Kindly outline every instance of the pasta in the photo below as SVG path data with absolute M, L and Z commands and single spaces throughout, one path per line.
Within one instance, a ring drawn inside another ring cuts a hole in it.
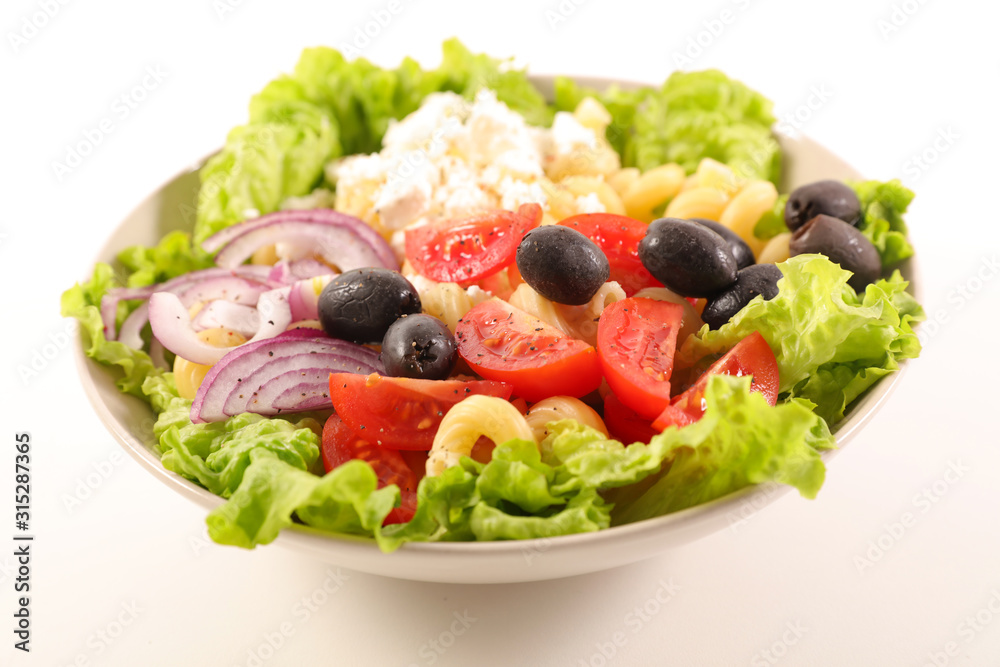
M 699 186 L 681 192 L 668 204 L 664 216 L 684 219 L 697 218 L 706 218 L 712 220 L 718 220 L 726 208 L 729 201 L 729 196 L 724 190 L 705 186 Z
M 792 235 L 789 231 L 778 235 L 768 241 L 758 256 L 758 263 L 776 263 L 786 261 L 790 256 L 789 245 Z
M 510 304 L 536 317 L 546 323 L 561 330 L 568 335 L 594 345 L 597 337 L 597 321 L 606 306 L 625 298 L 625 292 L 617 282 L 611 281 L 604 284 L 586 305 L 576 306 L 555 303 L 540 295 L 526 283 L 520 284 L 508 300 Z
M 477 288 L 465 289 L 456 283 L 446 282 L 438 283 L 424 278 L 418 275 L 406 276 L 416 288 L 420 296 L 423 312 L 439 319 L 444 322 L 453 334 L 460 319 L 474 306 L 490 297 L 489 293 Z
M 578 176 L 565 177 L 559 184 L 576 197 L 584 197 L 592 193 L 596 195 L 604 207 L 605 211 L 609 213 L 621 215 L 625 215 L 625 208 L 620 196 L 603 178 L 592 176 Z
M 447 412 L 441 422 L 432 444 L 426 465 L 427 476 L 440 475 L 444 470 L 457 464 L 463 456 L 468 456 L 479 437 L 483 436 L 498 444 L 513 439 L 535 441 L 534 433 L 524 417 L 510 402 L 501 398 L 482 395 L 472 395 L 458 403 Z
M 773 184 L 768 181 L 753 181 L 744 187 L 732 200 L 717 221 L 738 234 L 750 247 L 758 257 L 766 242 L 754 237 L 753 230 L 756 224 L 765 213 L 773 208 L 778 196 L 777 190 Z
M 630 167 L 621 169 L 608 177 L 606 182 L 623 198 L 625 193 L 640 177 L 641 173 L 638 168 Z
M 666 164 L 641 174 L 627 190 L 622 198 L 628 216 L 647 222 L 652 221 L 654 216 L 653 210 L 660 205 L 676 196 L 684 184 L 686 175 L 682 167 L 676 164 Z
M 730 167 L 710 158 L 704 158 L 700 162 L 696 171 L 690 179 L 690 187 L 706 187 L 720 190 L 730 197 L 740 190 L 743 184 Z
M 540 444 L 549 433 L 547 424 L 566 419 L 571 419 L 601 432 L 605 437 L 609 437 L 608 431 L 603 421 L 597 412 L 577 398 L 566 396 L 554 396 L 538 402 L 532 405 L 525 416 L 526 422 L 533 431 L 536 441 Z
M 597 99 L 588 96 L 581 100 L 574 111 L 573 116 L 584 126 L 596 132 L 603 133 L 612 121 L 612 117 L 609 111 Z

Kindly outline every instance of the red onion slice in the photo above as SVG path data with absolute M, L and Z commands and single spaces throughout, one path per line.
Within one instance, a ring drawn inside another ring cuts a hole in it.
M 330 368 L 310 369 L 307 373 L 315 370 L 316 375 L 306 380 L 290 386 L 279 394 L 271 401 L 271 405 L 280 412 L 290 412 L 296 410 L 307 410 L 328 408 L 330 404 L 330 398 L 328 394 Z M 316 392 L 317 387 L 322 390 Z
M 371 373 L 373 366 L 348 355 L 324 352 L 299 353 L 270 357 L 249 374 L 241 378 L 238 391 L 231 393 L 223 407 L 223 414 L 230 416 L 250 411 L 260 414 L 274 414 L 288 410 L 319 394 L 329 403 L 328 389 L 330 372 L 340 372 Z M 286 398 L 281 404 L 276 403 L 277 398 L 284 395 L 293 386 L 306 385 L 299 390 L 301 400 Z
M 292 276 L 297 279 L 303 279 L 326 275 L 336 275 L 337 272 L 322 262 L 311 258 L 304 258 L 290 263 L 289 266 Z
M 293 320 L 288 298 L 290 287 L 284 287 L 263 293 L 258 300 L 257 309 L 260 325 L 256 333 L 247 343 L 259 340 L 274 337 L 286 330 Z
M 198 338 L 187 309 L 177 295 L 169 292 L 156 292 L 149 298 L 149 317 L 154 336 L 171 352 L 192 362 L 209 365 L 217 363 L 232 348 L 216 347 L 205 343 Z M 257 304 L 260 326 L 248 343 L 273 337 L 284 331 L 293 322 L 288 300 L 289 286 L 260 294 Z
M 116 340 L 116 332 L 117 308 L 120 298 L 116 298 L 112 293 L 118 288 L 113 288 L 102 296 L 100 307 L 100 311 L 103 324 L 103 330 L 106 340 L 111 341 Z
M 294 374 L 295 380 L 282 390 L 281 395 L 291 386 L 297 386 L 310 377 L 298 375 L 303 369 L 316 366 L 313 360 L 319 355 L 340 360 L 335 365 L 346 366 L 345 370 L 364 373 L 383 372 L 376 351 L 354 343 L 315 335 L 315 330 L 298 329 L 285 332 L 274 338 L 246 344 L 233 349 L 209 371 L 197 392 L 191 408 L 191 422 L 219 421 L 228 417 L 224 409 L 234 395 L 233 406 L 242 402 L 242 410 L 270 414 L 315 408 L 317 394 L 321 397 L 328 389 L 328 373 L 320 380 L 314 377 L 308 382 L 309 389 L 299 388 L 300 395 L 304 390 L 307 395 L 302 402 L 283 401 L 283 406 L 270 406 L 260 403 L 246 407 L 249 397 L 269 380 L 290 372 Z M 261 381 L 255 387 L 248 377 L 266 366 L 271 376 L 255 375 Z
M 230 302 L 252 306 L 256 304 L 260 296 L 271 289 L 268 285 L 234 276 L 225 276 L 210 279 L 188 286 L 182 291 L 174 291 L 179 297 L 182 303 L 189 308 L 197 302 L 208 302 L 221 299 Z
M 115 325 L 118 303 L 123 300 L 148 299 L 153 293 L 163 291 L 177 292 L 183 291 L 193 284 L 215 278 L 234 276 L 259 283 L 265 283 L 271 270 L 269 266 L 243 265 L 234 269 L 210 268 L 187 273 L 165 282 L 138 288 L 112 288 L 102 298 L 100 310 L 106 339 L 110 341 L 116 339 Z
M 243 305 L 220 299 L 210 302 L 196 314 L 192 321 L 194 328 L 198 331 L 214 328 L 225 328 L 239 333 L 246 338 L 252 337 L 258 330 L 260 326 L 259 316 L 256 307 Z
M 165 347 L 176 355 L 195 363 L 211 365 L 220 360 L 230 348 L 215 347 L 199 339 L 189 317 L 188 310 L 174 293 L 166 292 L 156 292 L 149 299 L 149 319 L 153 334 Z
M 313 278 L 297 281 L 290 287 L 289 300 L 293 321 L 310 320 L 318 319 L 318 298 L 323 289 L 335 276 L 333 273 Z
M 322 262 L 311 258 L 306 258 L 292 261 L 281 260 L 272 267 L 268 277 L 269 282 L 278 286 L 283 286 L 305 279 L 325 275 L 334 275 L 338 273 Z
M 167 370 L 171 370 L 171 366 L 168 363 L 165 356 L 165 349 L 161 343 L 154 337 L 153 337 L 150 343 L 150 350 L 149 354 L 154 366 Z
M 142 349 L 143 343 L 141 336 L 141 332 L 148 320 L 148 303 L 143 303 L 131 313 L 129 315 L 122 324 L 118 338 L 119 342 L 135 349 Z
M 260 248 L 282 242 L 307 245 L 329 264 L 337 266 L 342 271 L 365 267 L 381 267 L 398 270 L 399 266 L 391 247 L 375 230 L 358 218 L 328 209 L 280 211 L 232 226 L 219 232 L 202 243 L 203 248 L 210 252 L 218 250 L 215 261 L 221 267 L 235 267 L 240 265 Z

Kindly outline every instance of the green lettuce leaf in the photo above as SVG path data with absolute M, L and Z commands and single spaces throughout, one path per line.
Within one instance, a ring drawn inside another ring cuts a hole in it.
M 163 282 L 186 273 L 214 266 L 212 258 L 199 247 L 192 244 L 190 233 L 174 231 L 165 235 L 155 246 L 147 247 L 138 245 L 129 247 L 119 252 L 117 259 L 128 274 L 126 284 L 130 287 L 143 287 Z
M 118 285 L 113 271 L 109 264 L 98 263 L 91 280 L 84 284 L 77 284 L 64 292 L 61 298 L 61 316 L 76 318 L 90 343 L 84 350 L 87 356 L 105 365 L 118 366 L 124 374 L 115 382 L 122 392 L 143 398 L 142 385 L 146 378 L 158 376 L 164 372 L 153 364 L 148 354 L 132 348 L 117 341 L 107 341 L 99 307 L 101 299 L 108 290 Z
M 668 462 L 654 478 L 654 483 L 635 488 L 626 486 L 608 497 L 616 503 L 612 516 L 615 525 L 651 518 L 704 503 L 752 484 L 775 482 L 790 485 L 798 489 L 803 497 L 814 498 L 824 481 L 825 469 L 818 450 L 833 446 L 833 440 L 825 423 L 807 408 L 796 402 L 770 407 L 761 394 L 749 392 L 750 379 L 718 375 L 710 378 L 706 392 L 707 410 L 699 421 L 684 428 L 671 427 L 651 440 L 647 448 L 657 451 L 660 459 Z
M 315 470 L 319 457 L 319 436 L 322 427 L 316 420 L 306 417 L 295 423 L 279 418 L 267 418 L 253 413 L 242 413 L 224 421 L 194 424 L 190 420 L 191 400 L 179 397 L 172 372 L 146 379 L 142 386 L 142 392 L 158 416 L 153 428 L 164 467 L 197 483 L 221 497 L 230 497 L 240 486 L 246 471 L 258 450 L 266 450 L 277 459 L 301 471 Z
M 509 61 L 502 61 L 483 54 L 473 54 L 455 38 L 444 41 L 442 65 L 434 74 L 438 79 L 440 90 L 451 90 L 459 93 L 468 99 L 472 98 L 478 90 L 485 87 L 495 91 L 498 99 L 514 110 L 519 112 L 530 124 L 544 126 L 551 124 L 553 112 L 545 99 L 529 80 L 524 70 L 509 67 Z
M 242 483 L 229 501 L 212 511 L 206 519 L 210 537 L 218 543 L 249 548 L 274 541 L 281 529 L 292 524 L 293 513 L 308 524 L 330 532 L 366 535 L 379 534 L 381 523 L 391 510 L 399 494 L 395 486 L 377 490 L 377 477 L 369 465 L 360 461 L 349 462 L 322 477 L 306 472 L 283 460 L 269 449 L 253 449 L 250 454 L 250 463 L 245 472 Z
M 753 233 L 756 238 L 763 240 L 768 240 L 778 235 L 789 231 L 784 219 L 784 211 L 788 198 L 788 194 L 784 194 L 779 196 L 771 210 L 765 212 L 758 221 L 753 229 Z
M 204 165 L 200 172 L 201 186 L 198 196 L 194 239 L 199 244 L 214 233 L 245 218 L 253 213 L 264 214 L 275 211 L 286 197 L 306 195 L 321 180 L 325 163 L 339 154 L 337 126 L 329 114 L 321 109 L 302 103 L 295 114 L 287 116 L 295 122 L 257 122 L 235 128 L 229 133 L 224 148 Z
M 864 214 L 858 229 L 871 241 L 878 251 L 881 258 L 883 267 L 889 267 L 913 255 L 914 250 L 907 239 L 907 227 L 902 217 L 914 197 L 914 193 L 903 185 L 898 179 L 882 182 L 873 180 L 847 183 L 856 191 Z
M 768 342 L 778 361 L 781 393 L 785 398 L 800 397 L 815 403 L 817 413 L 832 425 L 842 417 L 848 404 L 883 375 L 898 368 L 898 360 L 919 356 L 920 344 L 911 324 L 923 318 L 923 311 L 905 290 L 908 284 L 897 272 L 888 280 L 878 280 L 859 295 L 846 284 L 851 274 L 821 255 L 800 255 L 778 265 L 784 276 L 778 283 L 779 294 L 768 302 L 758 296 L 726 324 L 713 332 L 706 327 L 683 343 L 676 357 L 679 367 L 701 367 L 729 349 L 749 334 L 759 331 Z
M 556 108 L 571 111 L 583 97 L 590 95 L 601 101 L 610 111 L 613 119 L 608 131 L 609 140 L 622 156 L 624 166 L 635 166 L 644 171 L 669 162 L 677 162 L 691 174 L 703 158 L 708 157 L 729 165 L 742 177 L 766 179 L 778 184 L 781 167 L 780 148 L 769 130 L 774 121 L 771 102 L 758 93 L 714 69 L 696 72 L 676 72 L 658 89 L 627 91 L 614 87 L 604 92 L 584 88 L 565 78 L 557 79 L 555 87 Z

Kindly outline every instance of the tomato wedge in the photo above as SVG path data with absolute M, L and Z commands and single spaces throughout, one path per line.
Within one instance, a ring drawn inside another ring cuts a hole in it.
M 653 422 L 653 426 L 661 431 L 672 425 L 683 426 L 696 421 L 702 417 L 706 408 L 704 393 L 710 376 L 722 374 L 740 377 L 750 375 L 752 379 L 750 390 L 763 394 L 768 403 L 772 406 L 776 405 L 780 385 L 778 367 L 772 350 L 759 332 L 754 332 L 742 340 L 701 375 L 694 385 L 676 397 L 671 402 Z
M 586 343 L 567 335 L 537 318 L 499 299 L 493 298 L 474 306 L 460 321 L 456 329 L 459 354 L 477 374 L 489 379 L 508 383 L 513 386 L 513 394 L 531 402 L 558 395 L 581 397 L 595 390 L 601 382 L 601 371 L 596 350 Z
M 514 262 L 517 247 L 526 233 L 540 224 L 543 210 L 537 203 L 521 205 L 517 212 L 498 210 L 460 220 L 449 220 L 408 229 L 405 234 L 405 254 L 417 272 L 430 279 L 441 282 L 471 283 L 496 273 Z
M 622 403 L 646 419 L 653 420 L 670 402 L 670 378 L 673 368 L 673 359 L 684 310 L 679 304 L 645 298 L 631 297 L 611 304 L 602 312 L 598 326 L 597 347 L 604 375 L 613 392 Z
M 480 394 L 510 399 L 512 386 L 492 381 L 425 380 L 382 376 L 376 373 L 366 376 L 353 373 L 330 373 L 329 385 L 331 401 L 337 413 L 353 432 L 385 448 L 407 450 L 430 450 L 441 419 L 457 403 L 469 395 Z
M 422 475 L 418 475 L 406 462 L 400 452 L 380 447 L 356 435 L 350 428 L 336 413 L 327 418 L 323 431 L 321 452 L 324 467 L 327 472 L 356 458 L 370 464 L 378 477 L 378 489 L 394 483 L 401 491 L 401 503 L 388 514 L 383 524 L 404 523 L 413 518 L 417 505 L 417 486 Z
M 661 287 L 662 283 L 654 279 L 638 257 L 638 245 L 645 236 L 648 228 L 647 224 L 626 216 L 606 213 L 591 213 L 572 216 L 561 220 L 558 224 L 576 229 L 596 243 L 607 256 L 610 266 L 610 280 L 616 281 L 621 285 L 627 296 L 632 296 L 638 291 L 647 287 Z
M 653 436 L 657 435 L 661 432 L 654 428 L 648 420 L 643 418 L 626 406 L 613 394 L 609 393 L 604 400 L 604 421 L 612 437 L 627 445 L 635 442 L 641 442 L 648 443 Z

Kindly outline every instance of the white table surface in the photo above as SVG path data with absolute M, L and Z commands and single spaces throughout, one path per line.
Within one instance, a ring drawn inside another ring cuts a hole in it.
M 660 82 L 700 32 L 704 48 L 686 68 L 718 67 L 771 96 L 781 117 L 800 108 L 801 128 L 873 178 L 900 178 L 919 193 L 908 218 L 923 267 L 927 311 L 943 323 L 925 331 L 926 348 L 883 411 L 830 465 L 826 485 L 814 502 L 790 493 L 743 525 L 627 568 L 550 582 L 503 586 L 467 586 L 415 583 L 348 572 L 273 545 L 250 552 L 208 543 L 201 510 L 160 484 L 122 452 L 92 413 L 78 382 L 58 309 L 58 293 L 83 275 L 104 237 L 145 194 L 221 142 L 229 128 L 245 120 L 247 99 L 278 72 L 290 70 L 303 46 L 347 43 L 389 0 L 344 3 L 205 0 L 174 2 L 8 0 L 0 11 L 0 132 L 2 136 L 0 252 L 4 292 L 0 517 L 0 665 L 356 665 L 996 665 L 1000 663 L 1000 455 L 997 436 L 998 226 L 997 8 L 986 3 L 901 1 L 808 3 L 781 0 L 687 3 L 656 10 L 620 0 L 483 3 L 400 0 L 398 12 L 362 52 L 377 63 L 392 65 L 407 54 L 433 65 L 442 39 L 456 34 L 475 50 L 516 57 L 539 72 L 582 73 Z M 13 436 L 20 430 L 33 436 L 32 653 L 13 650 Z M 112 130 L 79 167 L 57 179 L 52 163 L 107 117 Z M 123 118 L 115 99 L 143 82 L 148 67 L 161 73 L 145 98 Z M 668 603 L 652 604 L 662 580 L 679 587 Z M 331 572 L 341 580 L 335 594 L 318 595 Z M 936 160 L 922 170 L 909 160 L 926 151 Z M 648 602 L 655 615 L 635 615 Z

